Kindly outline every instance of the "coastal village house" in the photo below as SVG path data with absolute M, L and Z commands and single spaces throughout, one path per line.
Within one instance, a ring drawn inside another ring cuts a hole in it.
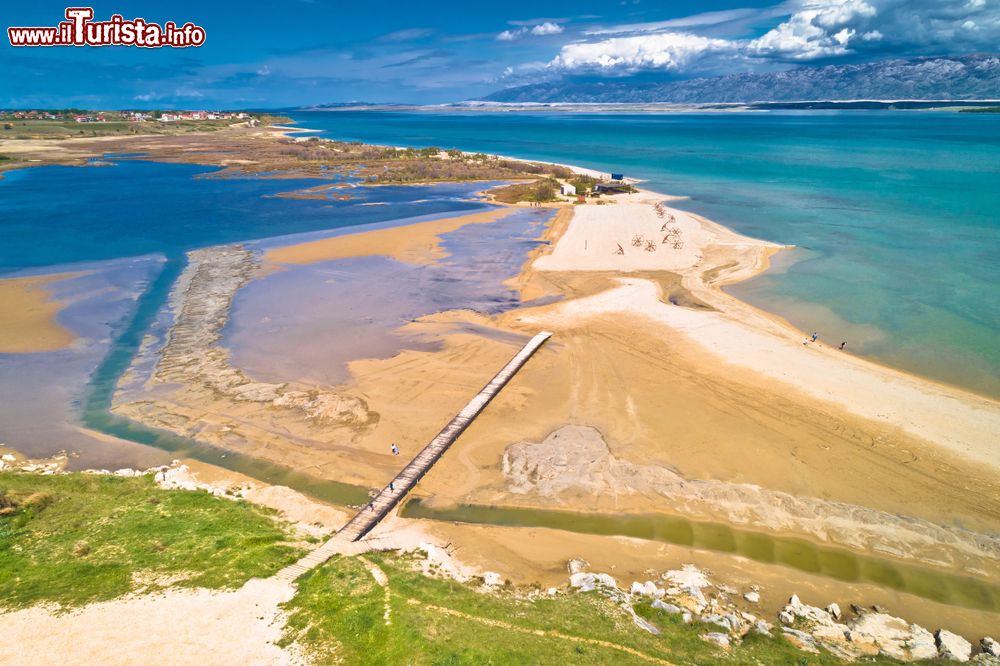
M 575 186 L 571 184 L 562 184 L 560 187 L 560 191 L 561 195 L 566 196 L 575 196 L 577 192 Z

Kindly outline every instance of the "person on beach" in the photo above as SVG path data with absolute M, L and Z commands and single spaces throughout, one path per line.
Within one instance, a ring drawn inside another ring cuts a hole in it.
M 818 333 L 817 332 L 813 332 L 811 337 L 811 341 L 815 343 L 818 337 Z
M 844 350 L 846 346 L 846 341 L 842 341 L 839 347 L 840 350 Z
M 391 452 L 392 450 L 393 455 L 399 455 L 399 449 L 398 447 L 394 442 L 391 447 Z
M 390 492 L 394 492 L 394 483 L 392 482 L 390 482 L 389 486 Z
M 374 512 L 373 502 L 370 502 L 368 506 L 368 509 L 373 512 Z

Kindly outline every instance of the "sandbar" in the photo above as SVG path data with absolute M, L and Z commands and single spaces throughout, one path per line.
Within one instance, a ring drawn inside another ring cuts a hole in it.
M 469 224 L 486 223 L 498 220 L 512 213 L 511 208 L 500 208 L 482 212 L 445 218 L 403 226 L 333 237 L 272 249 L 265 254 L 264 262 L 280 264 L 308 264 L 339 259 L 372 256 L 389 257 L 405 263 L 422 264 L 430 263 L 447 256 L 440 244 L 440 235 L 453 231 Z
M 78 275 L 71 273 L 44 276 L 4 279 L 0 280 L 0 353 L 26 353 L 52 351 L 68 347 L 76 338 L 71 332 L 57 322 L 56 316 L 66 304 L 54 299 L 46 285 Z

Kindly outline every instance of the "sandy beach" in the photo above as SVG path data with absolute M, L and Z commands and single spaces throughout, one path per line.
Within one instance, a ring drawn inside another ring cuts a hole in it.
M 0 281 L 0 353 L 23 353 L 53 351 L 69 346 L 76 337 L 57 322 L 56 317 L 65 305 L 52 297 L 52 292 L 45 286 L 51 283 L 70 278 L 77 274 L 66 274 L 4 279 Z

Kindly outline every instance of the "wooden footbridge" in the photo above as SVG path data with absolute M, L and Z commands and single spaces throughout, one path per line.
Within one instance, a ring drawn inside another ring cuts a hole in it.
M 552 335 L 548 332 L 541 332 L 533 337 L 395 477 L 327 543 L 277 574 L 279 578 L 291 581 L 312 568 L 321 564 L 335 554 L 350 554 L 363 551 L 364 547 L 356 543 L 380 522 L 411 490 L 531 357 Z

